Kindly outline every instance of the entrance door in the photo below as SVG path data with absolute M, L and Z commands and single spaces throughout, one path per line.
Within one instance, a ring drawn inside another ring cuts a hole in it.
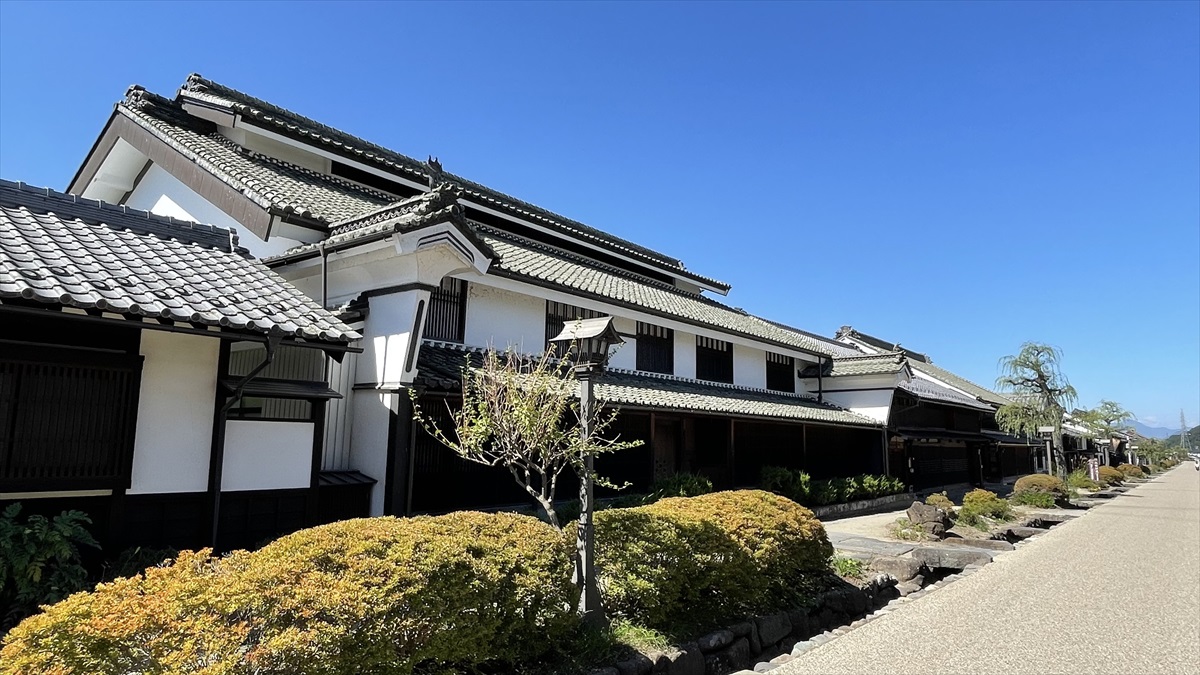
M 656 481 L 668 478 L 678 472 L 679 467 L 680 449 L 682 442 L 682 424 L 680 419 L 656 417 L 654 421 L 653 442 L 653 479 Z

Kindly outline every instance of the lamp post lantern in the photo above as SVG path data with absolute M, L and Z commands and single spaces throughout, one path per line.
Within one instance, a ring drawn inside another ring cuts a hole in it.
M 624 343 L 613 326 L 612 316 L 567 322 L 561 333 L 550 341 L 565 357 L 574 360 L 574 370 L 579 383 L 581 433 L 585 439 L 590 437 L 591 412 L 594 405 L 594 380 L 605 368 L 611 348 Z M 584 473 L 580 478 L 580 514 L 577 532 L 575 570 L 575 582 L 580 592 L 579 611 L 584 623 L 600 627 L 608 623 L 602 606 L 595 566 L 595 548 L 593 518 L 594 508 L 594 459 L 592 453 L 585 453 Z

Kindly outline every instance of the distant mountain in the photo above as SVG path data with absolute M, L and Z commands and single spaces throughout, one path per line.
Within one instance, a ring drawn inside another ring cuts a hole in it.
M 1178 428 L 1173 429 L 1160 427 L 1151 427 L 1135 420 L 1131 423 L 1135 431 L 1143 436 L 1150 438 L 1165 439 L 1173 435 L 1178 436 L 1179 432 Z
M 1188 435 L 1190 442 L 1190 446 L 1195 452 L 1200 446 L 1200 425 L 1199 425 L 1189 430 Z M 1176 433 L 1166 439 L 1166 443 L 1168 446 L 1179 445 L 1180 438 L 1180 434 Z

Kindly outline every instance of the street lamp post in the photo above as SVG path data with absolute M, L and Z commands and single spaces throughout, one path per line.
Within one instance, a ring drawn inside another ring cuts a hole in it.
M 594 393 L 594 380 L 605 368 L 611 348 L 623 343 L 612 324 L 612 316 L 568 322 L 561 333 L 550 341 L 560 348 L 565 358 L 575 358 L 574 370 L 580 385 L 580 404 L 581 436 L 590 438 L 592 410 L 595 404 Z M 580 479 L 580 516 L 577 530 L 575 576 L 574 580 L 580 592 L 579 611 L 584 624 L 603 627 L 607 622 L 602 605 L 595 568 L 594 505 L 594 456 L 588 451 L 584 458 L 584 471 Z

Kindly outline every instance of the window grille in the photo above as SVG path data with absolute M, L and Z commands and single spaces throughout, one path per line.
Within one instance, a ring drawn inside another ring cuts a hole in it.
M 733 380 L 733 348 L 731 343 L 697 335 L 696 360 L 697 379 L 732 384 Z
M 672 329 L 637 321 L 636 338 L 636 370 L 664 374 L 673 374 L 674 368 L 674 335 Z
M 794 357 L 766 352 L 766 383 L 769 390 L 795 393 L 795 366 Z
M 467 281 L 445 277 L 438 288 L 431 291 L 429 308 L 424 331 L 424 339 L 460 343 L 464 342 L 467 296 Z

